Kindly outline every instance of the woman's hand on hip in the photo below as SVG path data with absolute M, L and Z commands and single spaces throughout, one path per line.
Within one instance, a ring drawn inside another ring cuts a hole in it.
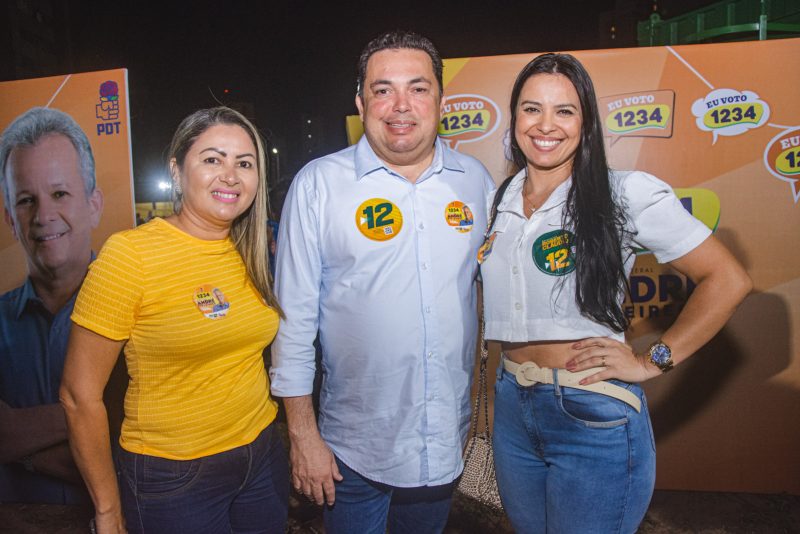
M 642 382 L 662 373 L 657 367 L 648 362 L 645 356 L 636 355 L 630 345 L 607 337 L 585 338 L 573 344 L 570 348 L 574 351 L 574 355 L 566 364 L 566 369 L 572 372 L 593 368 L 602 368 L 602 370 L 583 379 L 580 383 L 586 385 L 613 378 L 628 382 Z

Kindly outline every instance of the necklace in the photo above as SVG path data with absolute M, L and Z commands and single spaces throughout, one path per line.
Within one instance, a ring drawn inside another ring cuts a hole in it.
M 523 211 L 526 217 L 530 217 L 534 213 L 536 209 L 535 204 L 523 193 Z
M 525 187 L 527 183 L 527 178 L 522 188 L 521 192 L 523 199 L 523 211 L 525 216 L 529 218 L 535 212 L 536 208 L 536 203 L 532 199 L 536 194 L 526 194 Z
M 527 178 L 523 185 L 521 193 L 523 198 L 523 209 L 525 216 L 529 218 L 537 210 L 537 205 L 540 206 L 544 205 L 552 193 L 558 186 L 561 182 L 553 184 L 545 184 L 546 186 L 543 190 L 537 193 L 535 191 L 529 194 L 526 194 L 525 188 L 528 178 Z M 533 190 L 532 183 L 530 188 Z M 536 202 L 532 199 L 535 199 L 539 202 Z

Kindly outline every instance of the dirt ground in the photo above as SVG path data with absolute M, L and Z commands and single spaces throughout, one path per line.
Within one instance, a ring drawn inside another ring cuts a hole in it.
M 800 496 L 670 491 L 656 491 L 649 510 L 639 530 L 639 534 L 781 534 L 800 533 Z M 91 515 L 91 508 L 48 505 L 24 505 L 0 504 L 0 532 L 18 534 L 88 534 L 88 521 Z M 505 518 L 497 515 L 466 498 L 459 495 L 455 498 L 445 534 L 501 534 L 513 532 Z M 290 504 L 290 521 L 286 533 L 299 534 L 323 534 L 320 509 L 293 495 Z
M 671 491 L 655 491 L 650 507 L 638 531 L 639 534 L 800 534 L 800 496 L 783 494 L 759 494 Z M 0 534 L 89 534 L 88 524 L 93 512 L 91 506 L 0 504 Z M 512 534 L 513 530 L 505 516 L 496 512 L 456 492 L 445 534 Z M 324 534 L 321 508 L 294 492 L 290 497 L 287 534 Z M 281 422 L 278 427 L 288 448 L 288 440 L 285 424 Z

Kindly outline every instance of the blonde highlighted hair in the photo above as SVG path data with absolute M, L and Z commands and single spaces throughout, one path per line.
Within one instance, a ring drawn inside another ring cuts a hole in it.
M 227 107 L 216 107 L 196 111 L 184 119 L 177 128 L 170 145 L 167 162 L 175 161 L 179 169 L 182 169 L 187 153 L 198 137 L 213 126 L 222 124 L 239 126 L 248 134 L 257 150 L 258 185 L 255 197 L 250 207 L 233 221 L 230 232 L 231 238 L 245 265 L 248 276 L 267 304 L 274 309 L 283 318 L 285 316 L 277 301 L 272 288 L 273 280 L 269 269 L 268 244 L 269 196 L 267 184 L 267 160 L 262 140 L 255 126 L 239 112 Z M 173 187 L 173 202 L 176 213 L 180 213 L 182 205 L 182 194 Z

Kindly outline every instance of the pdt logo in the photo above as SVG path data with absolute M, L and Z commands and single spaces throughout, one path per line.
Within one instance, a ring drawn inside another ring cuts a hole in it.
M 99 102 L 95 107 L 96 113 L 96 117 L 104 122 L 97 123 L 97 136 L 119 134 L 120 122 L 118 121 L 119 113 L 119 91 L 117 82 L 113 81 L 106 81 L 100 85 L 99 92 L 100 97 Z

